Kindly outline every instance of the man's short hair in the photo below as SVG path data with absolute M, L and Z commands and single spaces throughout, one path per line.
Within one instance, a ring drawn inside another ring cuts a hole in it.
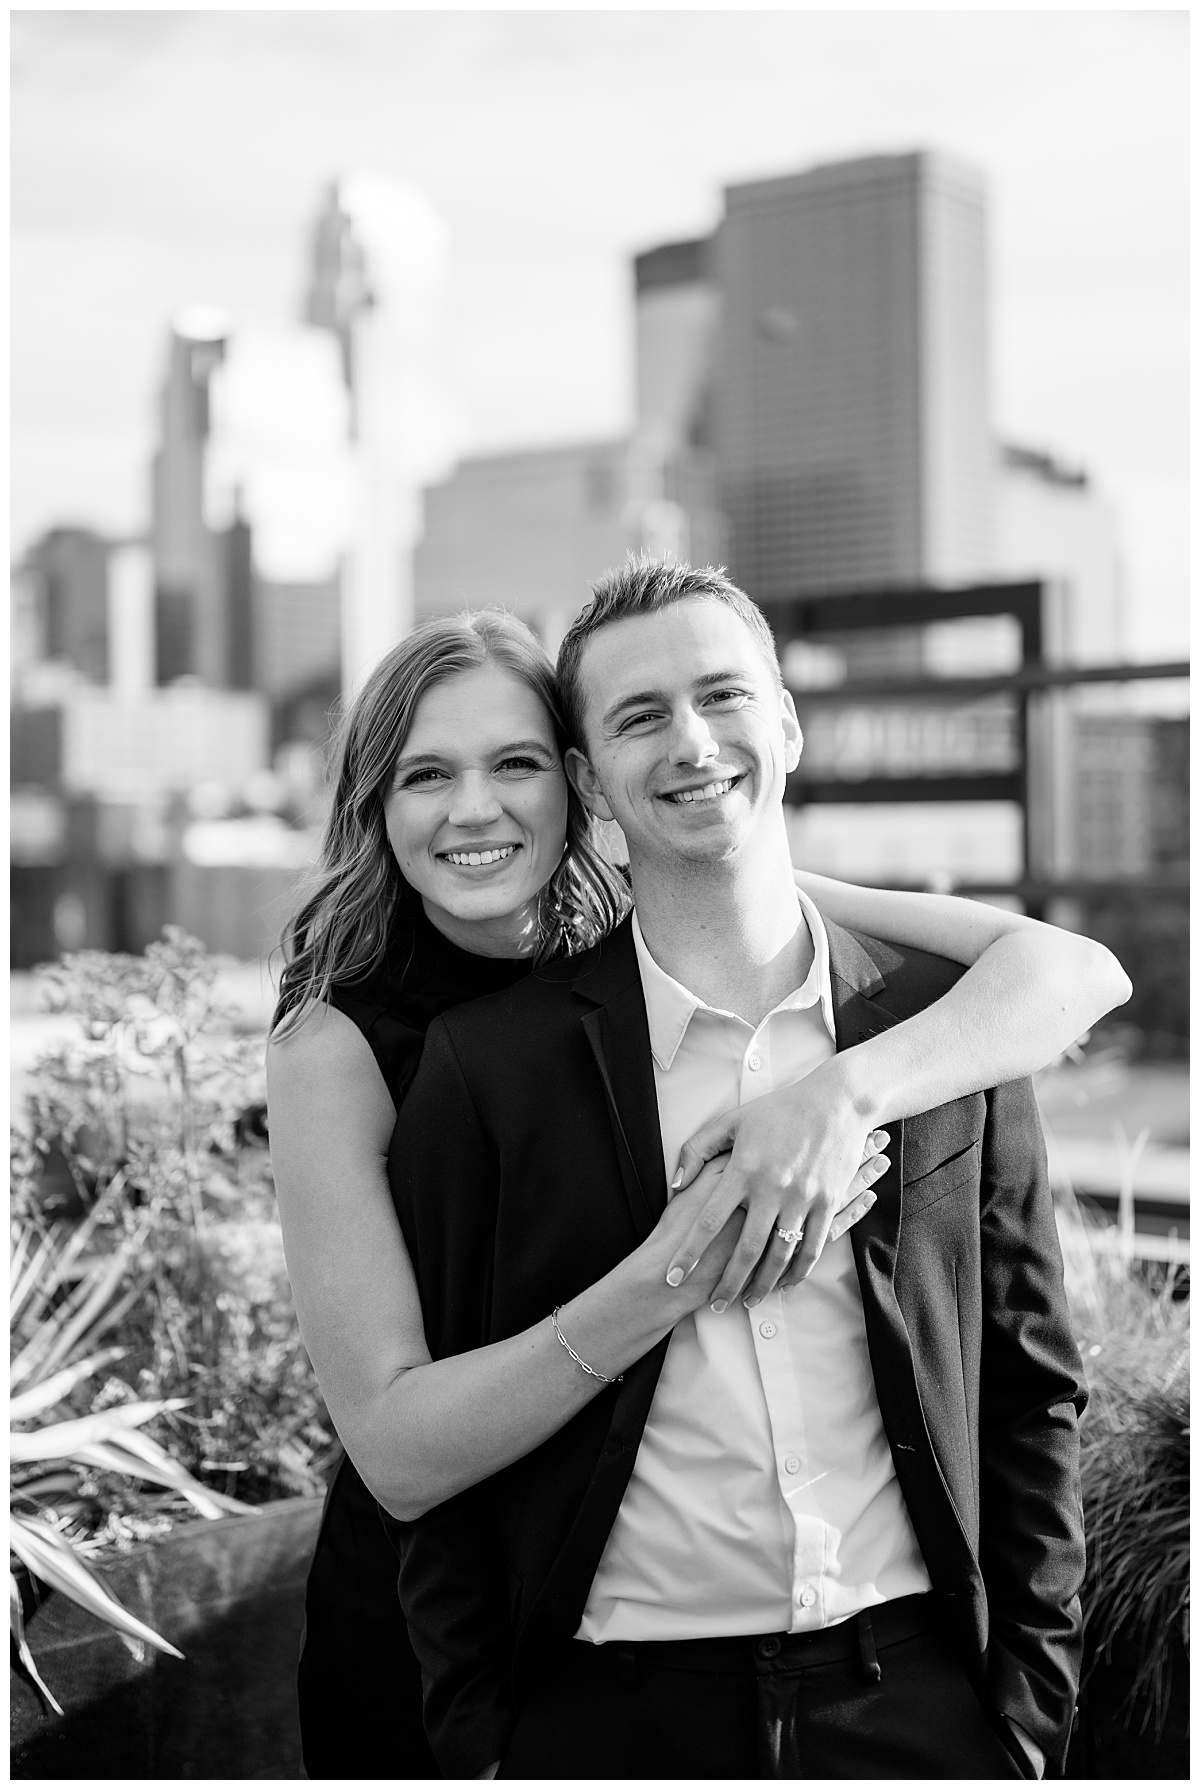
M 762 611 L 727 575 L 724 567 L 692 567 L 684 562 L 654 557 L 644 552 L 629 555 L 624 565 L 607 570 L 592 587 L 592 598 L 564 635 L 558 654 L 557 671 L 562 706 L 568 729 L 576 744 L 584 747 L 584 699 L 580 671 L 584 646 L 600 628 L 627 617 L 655 613 L 681 601 L 697 599 L 722 603 L 736 613 L 754 637 L 779 684 L 783 684 L 773 633 Z

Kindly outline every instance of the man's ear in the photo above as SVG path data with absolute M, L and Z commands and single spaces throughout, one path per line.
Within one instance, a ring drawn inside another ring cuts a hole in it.
M 579 749 L 572 747 L 567 750 L 565 757 L 565 767 L 568 778 L 591 814 L 599 820 L 612 821 L 615 817 L 602 792 L 594 769 L 587 757 Z
M 785 766 L 789 773 L 797 768 L 803 748 L 803 736 L 791 692 L 784 690 L 781 694 L 781 706 L 785 743 Z

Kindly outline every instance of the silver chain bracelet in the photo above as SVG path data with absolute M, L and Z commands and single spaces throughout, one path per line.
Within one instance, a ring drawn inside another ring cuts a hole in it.
M 561 1307 L 555 1307 L 552 1316 L 552 1321 L 557 1338 L 574 1362 L 586 1373 L 601 1382 L 609 1385 L 622 1382 L 624 1378 L 623 1373 L 613 1377 L 606 1376 L 592 1367 L 577 1354 L 565 1337 L 559 1325 L 558 1316 Z

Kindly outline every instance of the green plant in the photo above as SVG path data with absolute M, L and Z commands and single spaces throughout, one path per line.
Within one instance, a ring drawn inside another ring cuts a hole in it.
M 95 1211 L 67 1240 L 61 1225 L 42 1233 L 28 1221 L 14 1225 L 10 1263 L 10 1323 L 13 1351 L 10 1373 L 10 1547 L 28 1572 L 108 1622 L 139 1657 L 146 1643 L 181 1658 L 179 1651 L 116 1600 L 88 1562 L 86 1542 L 74 1522 L 81 1476 L 94 1468 L 169 1487 L 207 1518 L 249 1508 L 203 1487 L 140 1427 L 165 1410 L 181 1408 L 183 1399 L 134 1401 L 79 1417 L 44 1421 L 102 1369 L 125 1357 L 121 1345 L 96 1346 L 113 1333 L 139 1289 L 122 1290 L 134 1246 L 128 1239 L 112 1254 L 87 1255 L 95 1240 L 99 1212 Z M 45 1703 L 61 1714 L 61 1708 L 39 1674 L 26 1641 L 21 1587 L 10 1572 L 10 1627 L 17 1669 Z
M 161 1530 L 182 1514 L 215 1515 L 281 1495 L 320 1493 L 336 1443 L 298 1332 L 287 1283 L 267 1152 L 245 1115 L 262 1112 L 262 1038 L 242 1031 L 217 994 L 221 962 L 176 928 L 140 957 L 78 952 L 43 971 L 47 1006 L 76 1020 L 76 1033 L 38 1059 L 26 1110 L 13 1133 L 12 1172 L 20 1333 L 15 1339 L 14 1384 L 21 1398 L 16 1489 L 22 1521 L 39 1525 L 33 1540 L 21 1529 L 24 1564 L 52 1584 L 52 1561 L 82 1595 L 87 1559 Z M 46 1208 L 46 1165 L 58 1163 L 72 1191 L 65 1223 Z M 28 1422 L 53 1411 L 61 1420 L 35 1431 Z M 167 1644 L 125 1629 L 131 1643 Z
M 1083 1505 L 1088 1546 L 1084 1596 L 1086 1672 L 1127 1642 L 1138 1664 L 1121 1712 L 1161 1734 L 1171 1690 L 1174 1642 L 1189 1640 L 1190 1311 L 1173 1267 L 1163 1270 L 1135 1261 L 1129 1227 L 1096 1227 L 1067 1192 L 1059 1212 L 1068 1290 L 1089 1382 L 1089 1403 L 1081 1428 Z

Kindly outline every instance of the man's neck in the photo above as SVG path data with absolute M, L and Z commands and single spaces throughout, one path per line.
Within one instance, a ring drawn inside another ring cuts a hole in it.
M 645 944 L 660 967 L 708 1005 L 736 1014 L 754 1026 L 805 980 L 813 961 L 813 945 L 796 890 L 783 827 L 753 851 L 747 850 L 735 860 L 715 864 L 630 862 L 634 901 Z

